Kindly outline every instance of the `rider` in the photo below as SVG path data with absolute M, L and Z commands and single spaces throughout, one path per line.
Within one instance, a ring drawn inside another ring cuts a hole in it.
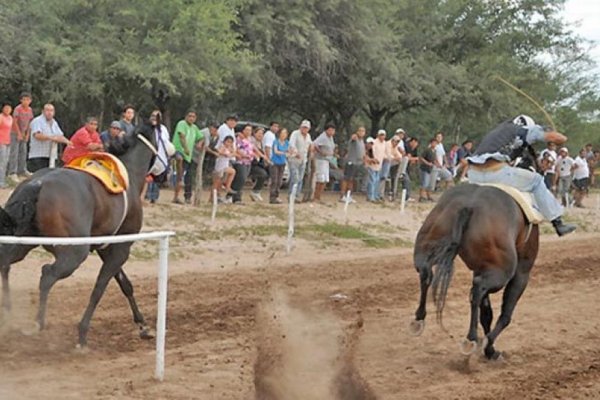
M 524 115 L 520 115 L 513 120 L 503 122 L 485 136 L 473 154 L 468 159 L 470 165 L 469 174 L 469 180 L 474 183 L 498 183 L 512 186 L 521 191 L 532 193 L 541 212 L 547 220 L 551 221 L 558 235 L 562 236 L 572 232 L 576 229 L 575 225 L 563 223 L 561 219 L 563 208 L 547 188 L 541 175 L 530 170 L 514 167 L 509 164 L 522 154 L 523 150 L 529 145 L 542 140 L 559 144 L 568 140 L 565 136 L 555 131 L 545 131 L 541 126 L 537 125 L 531 117 Z

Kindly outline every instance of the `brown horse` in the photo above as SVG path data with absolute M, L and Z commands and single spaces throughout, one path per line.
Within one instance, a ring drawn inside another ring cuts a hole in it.
M 499 335 L 510 323 L 514 309 L 528 282 L 530 273 L 538 252 L 539 231 L 537 225 L 530 226 L 519 206 L 509 195 L 495 187 L 464 184 L 448 190 L 428 216 L 418 233 L 414 251 L 414 263 L 420 277 L 420 301 L 415 320 L 411 324 L 411 329 L 415 335 L 420 335 L 424 328 L 427 292 L 431 284 L 440 324 L 448 288 L 453 274 L 454 260 L 457 253 L 473 273 L 473 279 L 470 299 L 471 305 L 470 327 L 466 338 L 461 345 L 461 351 L 466 355 L 474 353 L 478 347 L 477 325 L 480 320 L 485 336 L 482 345 L 487 359 L 497 359 L 501 354 L 494 349 L 494 343 Z M 493 316 L 489 295 L 498 291 L 505 287 L 501 313 L 493 330 L 491 329 Z
M 14 190 L 3 209 L 0 208 L 0 235 L 63 237 L 80 237 L 138 233 L 142 225 L 142 207 L 140 197 L 145 178 L 155 154 L 155 137 L 151 124 L 145 124 L 133 135 L 126 136 L 120 147 L 123 152 L 119 157 L 128 171 L 130 180 L 126 196 L 110 194 L 97 179 L 82 171 L 70 169 L 44 169 L 37 172 Z M 43 265 L 40 281 L 39 309 L 36 315 L 40 330 L 44 328 L 47 302 L 49 291 L 57 281 L 68 277 L 81 265 L 91 251 L 95 250 L 103 262 L 87 307 L 79 325 L 79 344 L 85 347 L 91 318 L 110 280 L 114 278 L 127 298 L 133 313 L 134 322 L 139 326 L 141 338 L 148 338 L 152 336 L 134 298 L 132 285 L 122 268 L 129 256 L 132 242 L 106 245 L 43 246 L 55 259 L 54 263 Z M 0 271 L 2 276 L 3 306 L 6 312 L 10 311 L 9 272 L 12 264 L 22 260 L 36 246 L 4 244 L 0 246 Z

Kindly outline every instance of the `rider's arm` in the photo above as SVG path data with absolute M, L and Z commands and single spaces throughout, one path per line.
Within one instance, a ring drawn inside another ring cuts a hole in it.
M 532 144 L 539 141 L 552 142 L 559 144 L 566 142 L 567 138 L 563 135 L 553 130 L 546 132 L 540 125 L 535 125 L 524 129 L 528 130 L 525 139 L 528 144 Z

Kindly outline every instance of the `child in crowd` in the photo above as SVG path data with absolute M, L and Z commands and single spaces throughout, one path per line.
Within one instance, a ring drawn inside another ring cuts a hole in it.
M 224 185 L 227 193 L 232 194 L 235 192 L 231 189 L 231 185 L 235 177 L 236 171 L 231 165 L 231 162 L 235 160 L 235 153 L 233 137 L 227 136 L 220 145 L 217 145 L 218 156 L 215 163 L 215 168 L 213 174 L 213 194 L 215 189 L 218 195 L 222 185 Z M 212 200 L 212 193 L 211 198 Z

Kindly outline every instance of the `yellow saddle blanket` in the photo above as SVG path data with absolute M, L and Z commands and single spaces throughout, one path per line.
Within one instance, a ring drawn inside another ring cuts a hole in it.
M 123 163 L 116 157 L 108 153 L 96 152 L 92 152 L 79 157 L 71 161 L 65 168 L 70 168 L 86 172 L 99 180 L 110 193 L 117 194 L 121 193 L 127 189 L 129 184 L 129 180 L 128 173 Z
M 539 210 L 532 194 L 527 192 L 522 192 L 515 188 L 507 185 L 501 184 L 485 183 L 487 184 L 479 184 L 485 186 L 490 186 L 495 187 L 503 191 L 512 197 L 520 207 L 530 224 L 540 224 L 546 220 Z

